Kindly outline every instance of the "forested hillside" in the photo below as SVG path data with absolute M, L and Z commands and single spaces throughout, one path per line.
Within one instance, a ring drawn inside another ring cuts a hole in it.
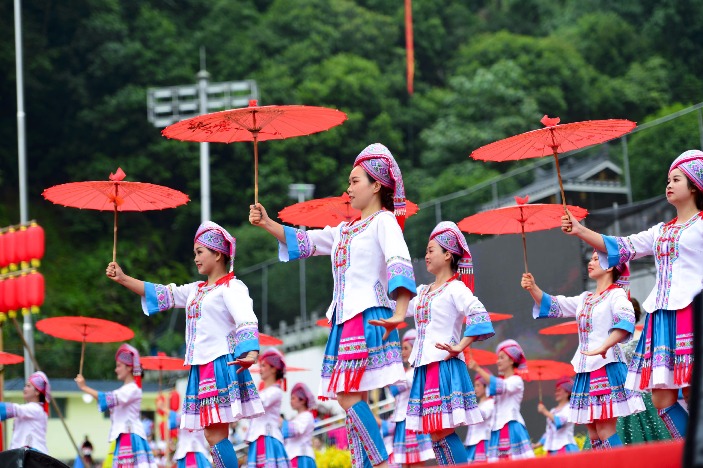
M 695 0 L 464 0 L 458 1 L 414 0 L 415 94 L 406 93 L 403 0 L 163 0 L 141 1 L 100 0 L 22 1 L 30 202 L 30 217 L 38 219 L 47 231 L 47 254 L 42 269 L 47 281 L 47 297 L 41 316 L 86 315 L 115 319 L 136 329 L 138 347 L 175 352 L 183 342 L 180 334 L 167 332 L 170 316 L 144 318 L 137 297 L 107 281 L 103 271 L 111 258 L 112 214 L 61 208 L 41 199 L 43 188 L 71 181 L 104 179 L 120 165 L 129 179 L 162 184 L 189 193 L 192 203 L 171 211 L 121 215 L 118 260 L 127 273 L 147 280 L 180 283 L 198 278 L 192 262 L 192 237 L 200 220 L 198 144 L 166 140 L 146 119 L 146 88 L 194 83 L 199 69 L 199 48 L 205 47 L 212 81 L 257 80 L 262 104 L 302 104 L 335 107 L 347 113 L 349 120 L 329 133 L 260 144 L 260 198 L 271 214 L 290 204 L 288 183 L 315 183 L 315 198 L 342 194 L 354 156 L 370 142 L 381 141 L 396 155 L 404 174 L 409 199 L 419 203 L 476 184 L 515 166 L 478 163 L 467 158 L 472 149 L 501 138 L 539 127 L 541 115 L 560 116 L 563 123 L 589 119 L 626 118 L 642 123 L 703 100 L 703 3 Z M 236 271 L 275 257 L 276 243 L 247 224 L 248 207 L 253 199 L 252 144 L 211 145 L 212 219 L 232 230 L 238 241 Z M 19 222 L 13 3 L 0 3 L 0 227 Z M 663 173 L 678 152 L 699 145 L 696 115 L 632 137 L 630 151 L 635 200 L 663 193 Z M 298 315 L 297 268 L 275 272 L 270 279 L 269 324 Z M 55 376 L 73 376 L 80 347 L 36 334 L 40 358 Z M 309 262 L 308 309 L 322 310 L 329 300 L 329 262 Z M 90 376 L 111 376 L 111 359 L 93 359 L 86 367 Z M 21 352 L 14 330 L 5 330 L 5 351 Z M 97 346 L 88 348 L 94 358 L 106 352 Z

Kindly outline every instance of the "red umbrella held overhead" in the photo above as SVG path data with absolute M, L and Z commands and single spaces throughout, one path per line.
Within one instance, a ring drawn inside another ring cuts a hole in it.
M 362 212 L 351 207 L 350 200 L 348 195 L 345 191 L 341 196 L 315 199 L 290 205 L 282 210 L 278 213 L 279 219 L 286 223 L 314 228 L 323 228 L 326 226 L 336 226 L 343 222 L 349 222 L 359 217 Z M 417 213 L 418 207 L 414 202 L 406 201 L 407 205 L 406 209 L 407 213 L 405 217 L 409 217 Z
M 259 344 L 262 346 L 275 346 L 283 344 L 283 342 L 281 339 L 268 335 L 261 333 L 259 333 Z
M 576 321 L 568 321 L 570 322 L 563 323 L 556 325 L 543 328 L 539 330 L 539 333 L 545 335 L 575 334 L 579 333 L 578 332 L 578 325 Z M 642 331 L 643 325 L 636 325 L 634 329 Z
M 4 352 L 0 352 L 0 365 L 12 365 L 21 363 L 25 360 L 22 356 L 10 353 Z
M 314 106 L 286 105 L 258 106 L 256 100 L 251 100 L 248 107 L 211 113 L 184 120 L 166 127 L 161 133 L 165 137 L 184 141 L 229 143 L 236 142 L 254 142 L 255 203 L 258 203 L 258 141 L 283 139 L 312 134 L 327 130 L 343 123 L 347 117 L 345 113 L 335 109 Z
M 75 208 L 114 212 L 113 247 L 113 263 L 116 259 L 117 229 L 117 213 L 127 211 L 142 211 L 159 210 L 176 207 L 187 203 L 190 199 L 187 195 L 179 191 L 163 186 L 147 183 L 124 181 L 126 174 L 119 167 L 114 174 L 110 174 L 109 181 L 89 181 L 69 183 L 53 186 L 45 190 L 42 194 L 44 198 L 56 204 Z
M 558 154 L 606 142 L 630 132 L 636 126 L 635 122 L 622 119 L 596 120 L 585 121 L 559 125 L 560 118 L 549 118 L 546 114 L 540 121 L 545 127 L 517 135 L 494 142 L 477 149 L 470 154 L 473 159 L 498 162 L 550 156 L 554 156 L 563 207 L 566 209 L 566 202 L 559 164 Z
M 84 359 L 86 342 L 95 343 L 105 343 L 126 341 L 134 338 L 134 333 L 131 329 L 116 322 L 95 318 L 79 316 L 64 316 L 44 319 L 36 322 L 36 328 L 49 335 L 58 338 L 66 340 L 82 342 L 81 355 L 80 359 L 79 374 L 82 374 Z
M 541 381 L 550 380 L 556 380 L 564 376 L 570 377 L 575 375 L 575 372 L 571 364 L 552 360 L 527 360 L 528 373 L 524 377 L 527 381 L 539 381 L 539 400 L 542 401 L 542 392 Z
M 472 359 L 479 365 L 483 366 L 496 364 L 497 360 L 497 356 L 494 352 L 468 347 L 463 350 L 465 358 L 467 362 Z
M 464 232 L 475 234 L 522 234 L 525 272 L 528 272 L 526 243 L 525 232 L 531 232 L 556 228 L 561 226 L 561 217 L 564 209 L 562 205 L 552 204 L 528 204 L 529 196 L 523 198 L 515 196 L 516 205 L 484 211 L 463 219 L 456 225 Z M 568 209 L 577 220 L 583 220 L 588 213 L 584 208 L 568 205 Z

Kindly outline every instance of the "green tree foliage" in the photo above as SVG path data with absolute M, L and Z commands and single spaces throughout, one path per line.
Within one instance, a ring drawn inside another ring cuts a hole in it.
M 261 104 L 302 104 L 335 107 L 347 113 L 349 119 L 341 126 L 318 135 L 260 143 L 260 198 L 272 216 L 294 201 L 287 196 L 288 183 L 315 183 L 315 198 L 342 194 L 354 156 L 369 142 L 383 141 L 399 159 L 410 199 L 418 203 L 481 183 L 515 166 L 471 162 L 470 151 L 494 140 L 538 127 L 541 115 L 559 116 L 565 122 L 596 118 L 628 118 L 644 122 L 701 100 L 703 85 L 703 49 L 699 46 L 703 21 L 703 6 L 697 1 L 472 0 L 457 2 L 414 0 L 415 95 L 406 95 L 404 2 L 373 0 L 204 0 L 124 2 L 116 0 L 53 2 L 24 0 L 22 6 L 30 212 L 47 230 L 47 252 L 42 269 L 48 287 L 42 316 L 79 315 L 113 318 L 139 332 L 134 341 L 143 352 L 163 351 L 182 355 L 183 312 L 144 317 L 137 297 L 107 280 L 102 273 L 111 256 L 112 214 L 56 207 L 40 198 L 43 188 L 77 180 L 103 180 L 121 166 L 128 179 L 162 184 L 188 193 L 193 200 L 182 208 L 160 212 L 120 214 L 117 258 L 128 274 L 150 281 L 183 283 L 199 279 L 192 263 L 192 238 L 201 217 L 198 144 L 166 140 L 145 118 L 147 88 L 195 83 L 203 47 L 212 82 L 254 78 L 259 86 Z M 262 270 L 248 268 L 276 257 L 276 242 L 246 222 L 253 197 L 253 150 L 250 142 L 225 145 L 210 144 L 212 217 L 239 238 L 235 269 L 249 287 L 258 315 L 272 326 L 299 317 L 298 265 L 278 264 L 267 269 L 269 293 L 264 297 Z M 18 223 L 18 194 L 13 2 L 0 2 L 0 163 L 0 226 Z M 636 199 L 657 195 L 670 160 L 684 149 L 699 145 L 695 116 L 631 136 L 630 153 Z M 36 334 L 40 358 L 55 376 L 74 375 L 80 346 Z M 308 310 L 322 315 L 330 301 L 332 281 L 328 259 L 316 258 L 307 262 Z M 421 256 L 437 213 L 429 208 L 408 221 L 406 234 L 413 256 Z M 88 347 L 87 376 L 112 378 L 112 345 Z M 469 200 L 459 199 L 442 205 L 441 218 L 460 220 L 492 197 L 488 188 Z M 14 332 L 4 332 L 5 350 L 20 352 L 20 344 Z

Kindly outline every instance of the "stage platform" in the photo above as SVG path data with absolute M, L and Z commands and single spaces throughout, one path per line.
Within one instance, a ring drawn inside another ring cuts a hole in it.
M 554 456 L 539 457 L 533 459 L 504 461 L 496 463 L 482 463 L 462 466 L 481 467 L 498 466 L 506 468 L 627 468 L 681 468 L 684 444 L 681 440 L 676 442 L 657 442 L 629 445 L 622 448 L 603 451 L 596 451 L 588 450 L 577 453 L 565 454 Z

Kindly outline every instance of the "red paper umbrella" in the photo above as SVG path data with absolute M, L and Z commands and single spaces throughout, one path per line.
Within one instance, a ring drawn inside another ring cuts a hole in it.
M 489 312 L 489 316 L 492 322 L 502 321 L 503 320 L 507 320 L 513 318 L 513 315 L 509 314 L 497 313 L 493 312 Z
M 189 370 L 191 366 L 187 364 L 184 364 L 184 358 L 168 357 L 164 352 L 158 352 L 156 356 L 150 356 L 142 357 L 140 361 L 142 368 L 146 370 L 159 370 L 159 393 L 161 393 L 162 385 L 162 371 L 180 371 Z
M 155 184 L 123 181 L 126 175 L 119 167 L 115 174 L 110 174 L 109 181 L 91 181 L 67 183 L 47 188 L 42 194 L 46 199 L 56 204 L 75 208 L 114 212 L 113 255 L 113 263 L 116 259 L 117 229 L 117 211 L 140 211 L 159 210 L 176 207 L 187 203 L 189 199 L 187 195 L 179 191 Z
M 527 360 L 528 372 L 524 377 L 526 381 L 539 381 L 539 400 L 542 401 L 542 392 L 541 381 L 550 380 L 556 380 L 564 376 L 570 377 L 575 375 L 575 372 L 571 364 L 552 360 Z
M 559 125 L 560 118 L 550 118 L 545 115 L 540 121 L 545 127 L 497 141 L 477 149 L 471 153 L 471 157 L 478 160 L 502 162 L 507 161 L 548 156 L 553 156 L 555 161 L 563 206 L 566 210 L 566 200 L 559 165 L 558 154 L 605 142 L 623 135 L 635 128 L 636 123 L 628 120 L 618 119 L 585 121 Z
M 529 197 L 515 197 L 517 205 L 489 210 L 465 218 L 456 225 L 464 232 L 475 234 L 521 234 L 522 236 L 525 272 L 528 272 L 526 243 L 525 232 L 531 232 L 556 228 L 561 226 L 561 217 L 564 209 L 561 205 L 553 204 L 528 204 Z M 568 209 L 577 220 L 583 220 L 588 213 L 584 208 L 568 205 Z
M 10 353 L 4 352 L 0 352 L 0 365 L 10 365 L 22 363 L 25 360 L 22 356 Z
M 247 108 L 229 110 L 207 114 L 184 120 L 166 127 L 161 133 L 165 137 L 184 141 L 229 143 L 236 142 L 254 142 L 255 203 L 258 203 L 258 141 L 282 139 L 312 134 L 327 130 L 343 123 L 347 117 L 345 113 L 335 109 L 314 106 L 286 105 L 258 106 L 256 100 L 251 100 Z
M 261 333 L 259 333 L 259 344 L 263 346 L 274 346 L 283 344 L 283 341 L 279 339 L 272 336 Z
M 345 191 L 341 196 L 316 199 L 298 203 L 289 206 L 285 208 L 278 213 L 279 218 L 284 222 L 291 224 L 315 228 L 322 228 L 326 226 L 336 226 L 343 222 L 349 222 L 359 217 L 362 212 L 351 207 L 350 200 L 348 195 Z M 418 207 L 414 202 L 406 201 L 407 205 L 406 209 L 407 213 L 405 217 L 409 217 L 417 213 Z
M 127 341 L 134 337 L 134 333 L 131 329 L 116 322 L 95 318 L 79 316 L 63 316 L 44 319 L 36 322 L 36 328 L 49 335 L 58 338 L 66 340 L 82 342 L 81 355 L 80 359 L 79 374 L 82 374 L 86 342 L 95 343 L 103 343 Z
M 322 327 L 327 328 L 331 328 L 331 325 L 326 318 L 321 318 L 316 321 L 316 325 Z M 407 323 L 403 322 L 402 322 L 395 328 L 400 329 L 402 329 L 407 327 Z
M 538 333 L 545 335 L 574 334 L 578 334 L 578 326 L 576 321 L 570 321 L 568 322 L 540 329 Z M 643 325 L 636 325 L 635 329 L 640 331 L 643 329 Z
M 463 350 L 465 358 L 467 362 L 472 359 L 479 365 L 483 366 L 496 364 L 497 360 L 497 356 L 494 352 L 468 347 Z

